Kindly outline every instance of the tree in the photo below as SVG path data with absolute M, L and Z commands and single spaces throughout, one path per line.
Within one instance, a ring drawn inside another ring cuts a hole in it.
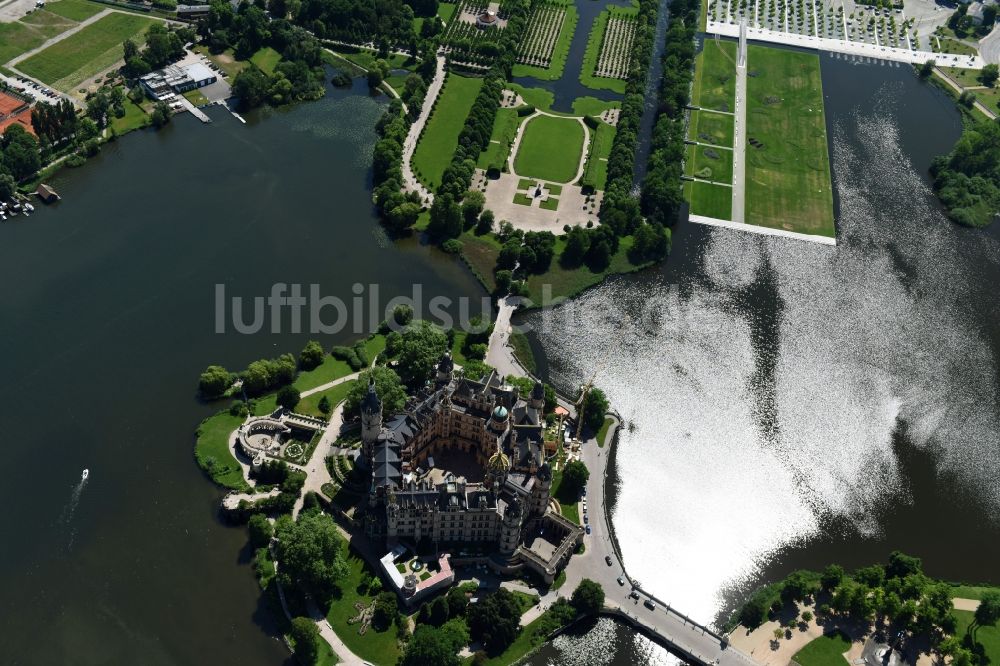
M 249 67 L 242 70 L 234 79 L 232 89 L 234 94 L 239 100 L 242 108 L 253 108 L 261 105 L 267 97 L 270 84 L 268 76 L 255 67 Z
M 38 141 L 21 124 L 15 123 L 7 127 L 0 141 L 0 159 L 6 170 L 16 181 L 20 181 L 37 172 L 41 165 Z
M 392 314 L 392 321 L 397 328 L 401 329 L 412 323 L 414 312 L 412 307 L 408 305 L 402 304 L 394 307 Z
M 605 598 L 605 594 L 603 589 L 599 584 L 592 580 L 583 578 L 574 591 L 571 598 L 571 603 L 580 615 L 595 615 L 602 609 Z
M 248 522 L 249 537 L 251 546 L 255 548 L 261 548 L 268 545 L 273 535 L 273 527 L 265 515 L 257 513 L 251 516 Z
M 448 348 L 446 336 L 440 328 L 426 321 L 416 321 L 407 326 L 402 332 L 396 368 L 401 380 L 410 387 L 421 385 L 430 378 L 432 371 Z
M 585 397 L 582 407 L 582 417 L 586 428 L 596 433 L 603 424 L 606 412 L 608 411 L 609 405 L 608 401 L 603 391 L 593 386 Z
M 467 620 L 471 637 L 483 644 L 488 653 L 495 656 L 508 647 L 516 638 L 520 631 L 520 605 L 512 593 L 505 588 L 499 588 L 497 591 L 482 598 L 475 604 L 469 605 L 466 612 Z
M 1000 67 L 996 64 L 987 64 L 980 72 L 977 78 L 984 85 L 988 87 L 993 87 L 1000 76 Z
M 301 399 L 301 394 L 294 386 L 286 385 L 281 388 L 277 393 L 276 400 L 277 405 L 291 411 L 297 406 Z
M 307 666 L 311 666 L 317 663 L 319 645 L 319 633 L 316 623 L 307 617 L 297 617 L 292 619 L 290 635 L 295 646 L 295 656 L 300 663 Z
M 463 227 L 461 210 L 450 193 L 436 196 L 430 210 L 430 218 L 427 229 L 428 233 L 432 236 L 439 239 L 454 238 L 461 234 Z
M 977 628 L 981 626 L 994 626 L 1000 619 L 1000 591 L 990 590 L 983 593 L 980 603 L 975 612 L 974 617 L 974 624 Z
M 17 188 L 17 184 L 11 175 L 0 168 L 0 199 L 8 199 L 12 197 Z
M 411 639 L 408 643 L 405 651 L 399 662 L 399 666 L 459 666 L 463 661 L 457 654 L 459 650 L 469 642 L 469 632 L 460 619 L 454 619 L 439 627 L 420 625 L 415 630 Z
M 471 190 L 466 193 L 463 201 L 461 210 L 466 229 L 476 225 L 480 215 L 483 211 L 485 203 L 485 197 L 482 192 L 475 190 Z
M 832 591 L 840 585 L 844 577 L 844 569 L 840 565 L 834 564 L 830 564 L 825 568 L 821 574 L 820 580 L 822 589 L 826 591 Z
M 448 600 L 443 596 L 437 596 L 430 605 L 430 613 L 429 620 L 430 624 L 437 626 L 441 626 L 449 619 L 450 607 Z
M 322 605 L 327 606 L 339 583 L 349 571 L 344 558 L 345 548 L 332 517 L 322 512 L 301 513 L 297 521 L 279 520 L 276 530 L 277 538 L 276 555 L 280 563 L 279 574 L 283 586 L 297 586 L 313 595 Z
M 493 211 L 488 209 L 486 209 L 481 212 L 476 228 L 476 233 L 480 235 L 486 234 L 492 231 L 495 221 L 495 217 Z
M 170 122 L 171 113 L 169 108 L 165 102 L 157 102 L 151 114 L 151 119 L 153 126 L 159 128 L 164 126 Z
M 306 344 L 302 351 L 300 352 L 298 361 L 301 368 L 307 370 L 314 369 L 323 363 L 325 352 L 322 346 L 318 341 L 310 340 Z
M 573 460 L 566 464 L 563 471 L 561 486 L 561 494 L 565 497 L 577 497 L 585 486 L 586 483 L 589 478 L 589 471 L 584 463 L 580 460 Z
M 453 618 L 461 616 L 465 611 L 468 605 L 468 598 L 465 592 L 457 587 L 453 587 L 448 592 L 447 597 L 449 612 L 449 616 Z
M 377 394 L 382 402 L 384 415 L 388 416 L 402 409 L 406 401 L 406 394 L 399 376 L 393 369 L 382 366 L 377 366 L 369 370 L 361 373 L 357 381 L 352 384 L 345 399 L 344 414 L 352 417 L 359 414 L 359 406 L 362 400 L 367 393 L 370 379 L 374 379 Z
M 388 591 L 383 591 L 376 597 L 374 610 L 372 618 L 372 624 L 378 630 L 384 631 L 390 627 L 394 621 L 399 611 L 395 593 Z
M 210 399 L 219 397 L 226 391 L 233 382 L 233 375 L 222 366 L 215 365 L 211 365 L 200 375 L 199 382 L 199 390 L 203 397 Z
M 918 574 L 922 573 L 922 562 L 920 558 L 908 556 L 899 551 L 894 551 L 890 554 L 888 563 L 885 568 L 886 579 L 899 578 L 904 578 L 912 574 Z
M 330 400 L 327 395 L 323 395 L 319 401 L 318 406 L 319 411 L 324 414 L 329 414 L 332 409 L 332 405 Z

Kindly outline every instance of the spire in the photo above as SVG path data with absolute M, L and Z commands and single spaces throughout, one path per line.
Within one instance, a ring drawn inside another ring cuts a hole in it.
M 368 390 L 360 405 L 362 413 L 371 415 L 376 414 L 381 414 L 382 408 L 382 403 L 377 393 L 374 378 L 370 376 Z

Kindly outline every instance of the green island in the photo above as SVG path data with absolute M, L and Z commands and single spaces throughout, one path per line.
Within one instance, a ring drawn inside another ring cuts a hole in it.
M 199 392 L 206 401 L 230 400 L 230 406 L 203 422 L 196 433 L 195 458 L 207 476 L 230 492 L 222 499 L 222 512 L 230 524 L 246 526 L 263 605 L 275 619 L 276 627 L 301 663 L 324 665 L 357 658 L 374 664 L 512 664 L 568 625 L 605 610 L 605 594 L 618 572 L 605 566 L 573 565 L 594 520 L 586 509 L 603 483 L 591 483 L 589 464 L 604 472 L 597 450 L 609 433 L 608 401 L 598 387 L 584 386 L 571 411 L 558 406 L 560 398 L 550 386 L 523 374 L 503 376 L 483 361 L 494 338 L 492 325 L 476 318 L 464 332 L 447 331 L 415 318 L 409 306 L 397 306 L 371 337 L 327 350 L 313 340 L 298 353 L 254 361 L 238 374 L 213 364 L 199 376 Z M 429 493 L 450 498 L 441 508 L 425 501 Z M 334 631 L 340 641 L 332 643 L 323 631 Z
M 934 579 L 923 573 L 921 560 L 897 551 L 890 554 L 885 564 L 874 564 L 849 572 L 834 564 L 820 571 L 797 570 L 784 579 L 756 590 L 730 621 L 732 645 L 748 653 L 766 653 L 771 661 L 796 663 L 800 666 L 835 666 L 858 661 L 914 665 L 927 657 L 961 666 L 986 666 L 1000 658 L 1000 588 L 962 585 Z

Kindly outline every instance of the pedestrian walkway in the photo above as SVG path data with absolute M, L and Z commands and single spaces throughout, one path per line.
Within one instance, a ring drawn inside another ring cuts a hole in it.
M 424 127 L 432 111 L 434 103 L 441 91 L 445 78 L 445 57 L 439 54 L 436 59 L 436 69 L 434 77 L 427 89 L 419 117 L 411 125 L 403 146 L 402 162 L 403 188 L 409 192 L 417 192 L 426 205 L 433 204 L 433 194 L 420 183 L 413 172 L 411 163 L 414 152 Z

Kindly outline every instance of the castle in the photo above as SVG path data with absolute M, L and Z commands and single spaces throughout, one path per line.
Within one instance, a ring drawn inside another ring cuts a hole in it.
M 456 377 L 451 356 L 447 353 L 438 364 L 435 379 L 408 400 L 403 412 L 383 418 L 383 406 L 372 383 L 361 403 L 362 461 L 372 472 L 365 526 L 368 535 L 392 545 L 403 539 L 414 543 L 428 540 L 440 548 L 460 548 L 478 545 L 492 552 L 489 564 L 498 571 L 511 572 L 527 566 L 550 583 L 583 538 L 583 529 L 549 509 L 553 472 L 545 459 L 543 439 L 544 386 L 538 382 L 527 397 L 520 396 L 518 387 L 506 385 L 494 370 L 476 382 L 462 376 Z

